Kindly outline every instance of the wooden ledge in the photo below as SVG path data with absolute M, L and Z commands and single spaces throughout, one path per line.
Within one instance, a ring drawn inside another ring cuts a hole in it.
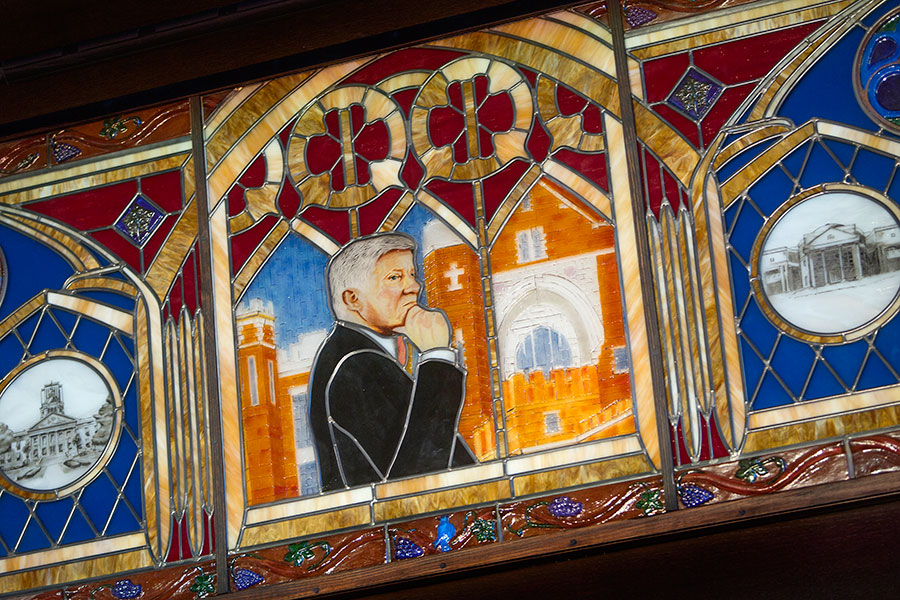
M 542 557 L 564 558 L 567 553 L 601 549 L 638 543 L 650 545 L 678 537 L 691 537 L 766 520 L 786 520 L 900 498 L 900 471 L 857 479 L 813 486 L 690 509 L 684 509 L 654 516 L 620 521 L 578 529 L 566 530 L 438 555 L 432 555 L 331 575 L 327 575 L 281 584 L 254 588 L 221 596 L 230 600 L 273 599 L 322 597 L 352 591 L 358 593 L 383 586 L 406 584 L 451 573 L 466 577 L 465 571 L 495 567 Z

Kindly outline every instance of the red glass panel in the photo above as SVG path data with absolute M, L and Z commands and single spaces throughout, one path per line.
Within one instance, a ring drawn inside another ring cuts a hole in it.
M 605 154 L 583 154 L 564 148 L 556 151 L 553 156 L 558 160 L 569 166 L 583 175 L 588 179 L 596 184 L 605 191 L 609 192 L 608 178 Z
M 276 217 L 270 215 L 265 217 L 255 225 L 249 229 L 239 234 L 232 236 L 231 241 L 231 256 L 233 273 L 237 273 L 259 244 L 266 236 L 278 220 Z
M 104 229 L 88 234 L 111 251 L 118 257 L 129 265 L 137 272 L 141 273 L 140 256 L 140 250 L 113 229 Z
M 738 107 L 742 101 L 746 98 L 756 85 L 756 82 L 745 85 L 727 89 L 710 110 L 704 118 L 701 124 L 703 134 L 704 144 L 708 146 L 719 131 L 722 126 Z
M 430 111 L 428 122 L 428 133 L 435 147 L 440 147 L 454 142 L 462 132 L 465 127 L 465 116 L 455 108 L 449 107 L 438 107 Z
M 354 157 L 355 169 L 355 173 L 356 183 L 360 185 L 368 184 L 371 178 L 369 167 L 369 163 L 359 156 Z
M 695 147 L 699 147 L 699 134 L 697 126 L 695 122 L 685 117 L 666 104 L 657 104 L 652 109 L 672 125 L 675 129 L 682 133 Z
M 183 206 L 182 185 L 182 173 L 180 169 L 141 178 L 141 192 L 166 212 L 180 211 Z
M 700 456 L 700 460 L 708 460 L 725 457 L 729 455 L 728 451 L 720 436 L 717 425 L 711 421 L 708 435 L 704 426 L 704 439 Z
M 494 154 L 494 147 L 491 132 L 485 128 L 478 126 L 479 144 L 479 149 L 481 157 L 488 157 Z
M 402 90 L 394 93 L 391 97 L 395 100 L 402 110 L 406 118 L 409 118 L 411 108 L 418 92 L 417 87 L 412 89 Z
M 688 53 L 684 53 L 644 62 L 643 69 L 648 103 L 658 102 L 665 99 L 686 71 L 690 63 Z
M 563 116 L 570 116 L 578 113 L 584 108 L 587 103 L 586 99 L 572 91 L 566 87 L 558 84 L 556 88 L 556 100 L 559 111 Z
M 196 246 L 188 255 L 182 270 L 181 280 L 183 285 L 182 300 L 187 307 L 188 311 L 192 314 L 197 310 L 198 306 L 197 286 L 199 282 L 196 277 L 195 265 L 196 255 Z
M 457 81 L 450 84 L 447 89 L 447 93 L 450 101 L 450 105 L 455 107 L 461 111 L 463 111 L 464 107 L 462 92 L 462 87 L 461 83 Z
M 690 196 L 685 190 L 681 190 L 680 192 L 681 204 L 690 210 L 691 208 L 691 201 Z
M 234 216 L 243 211 L 246 205 L 244 198 L 244 189 L 237 185 L 233 185 L 227 194 L 228 210 L 229 216 Z
M 338 162 L 331 170 L 331 176 L 330 180 L 331 184 L 331 189 L 335 191 L 342 191 L 345 187 L 345 181 L 342 161 Z
M 386 125 L 383 120 L 379 120 L 364 126 L 354 141 L 354 151 L 359 155 L 370 161 L 382 160 L 387 158 L 389 150 L 389 133 Z
M 257 188 L 265 184 L 266 170 L 265 157 L 261 154 L 254 159 L 254 160 L 241 176 L 238 181 L 246 188 Z
M 281 130 L 278 135 L 284 147 L 288 147 L 287 146 L 289 142 L 290 136 L 293 130 L 296 120 L 292 121 Z
M 537 86 L 537 73 L 529 69 L 519 66 L 519 70 L 524 76 L 530 84 L 533 89 Z
M 603 116 L 602 109 L 591 103 L 589 103 L 582 114 L 582 127 L 585 132 L 590 133 L 601 133 L 603 130 Z
M 338 110 L 330 110 L 325 115 L 323 120 L 326 128 L 326 133 L 330 134 L 334 139 L 339 140 L 340 138 L 340 116 Z
M 468 183 L 457 183 L 440 180 L 433 180 L 427 184 L 426 188 L 433 194 L 439 198 L 446 204 L 452 208 L 467 222 L 474 227 L 475 223 L 475 212 L 473 191 L 472 184 Z
M 312 175 L 319 175 L 332 169 L 339 163 L 341 156 L 341 146 L 338 141 L 327 135 L 321 135 L 310 138 L 305 151 L 307 168 Z
M 526 142 L 526 148 L 536 162 L 541 162 L 546 158 L 550 148 L 551 139 L 549 134 L 536 115 L 533 121 L 531 129 Z
M 87 230 L 111 225 L 137 193 L 137 182 L 133 180 L 107 186 L 95 188 L 82 192 L 28 204 L 27 208 L 41 214 L 54 218 L 79 230 Z
M 682 427 L 680 421 L 675 425 L 670 425 L 670 429 L 672 436 L 672 446 L 674 461 L 676 466 L 680 464 L 690 464 L 690 458 L 684 442 Z
M 479 123 L 491 131 L 496 133 L 508 131 L 512 128 L 514 120 L 514 108 L 509 93 L 505 92 L 501 92 L 487 97 L 481 105 L 477 112 L 478 119 Z M 483 154 L 484 157 L 489 154 Z
M 376 60 L 345 79 L 341 84 L 363 84 L 372 85 L 391 75 L 405 71 L 414 70 L 436 70 L 452 60 L 465 55 L 463 52 L 430 48 L 416 48 L 397 51 L 377 60 Z
M 663 181 L 666 197 L 668 201 L 672 206 L 673 210 L 677 212 L 680 206 L 680 196 L 678 183 L 674 177 L 669 171 L 668 169 L 663 169 Z
M 170 549 L 166 560 L 169 562 L 192 558 L 188 534 L 187 522 L 187 517 L 183 517 L 180 520 L 173 518 Z
M 287 219 L 292 219 L 295 215 L 300 206 L 301 202 L 299 194 L 291 183 L 287 176 L 282 185 L 278 200 L 278 206 L 283 216 Z
M 461 135 L 453 145 L 453 157 L 455 162 L 462 164 L 466 162 L 469 158 L 468 153 L 467 141 L 466 137 Z
M 402 190 L 395 188 L 391 188 L 378 195 L 375 199 L 368 203 L 358 209 L 359 223 L 360 235 L 367 235 L 376 232 L 390 211 L 399 199 L 403 192 Z
M 338 244 L 342 245 L 346 243 L 350 240 L 349 218 L 347 210 L 331 210 L 315 206 L 309 206 L 301 212 L 299 216 L 335 240 Z
M 350 122 L 352 135 L 355 136 L 360 132 L 365 124 L 364 108 L 359 104 L 352 104 L 349 109 L 350 115 Z
M 485 210 L 485 218 L 488 223 L 511 189 L 515 185 L 528 169 L 529 163 L 522 160 L 513 160 L 502 169 L 484 180 L 483 185 L 483 190 Z
M 413 190 L 417 189 L 421 182 L 424 175 L 424 168 L 421 163 L 413 153 L 408 151 L 405 162 L 401 170 L 401 179 Z
M 477 75 L 474 79 L 475 106 L 479 107 L 488 94 L 488 78 L 484 75 Z
M 182 558 L 191 558 L 192 556 L 190 548 L 190 543 L 188 529 L 188 517 L 186 516 L 182 518 L 181 531 L 181 536 Z
M 180 560 L 182 558 L 180 550 L 180 542 L 179 544 L 180 537 L 181 521 L 173 517 L 172 520 L 170 544 L 169 552 L 166 558 L 166 562 L 172 562 Z
M 819 21 L 746 38 L 693 51 L 693 60 L 695 65 L 718 79 L 727 85 L 745 82 L 762 77 L 767 73 L 792 49 L 801 41 L 818 28 L 825 21 Z

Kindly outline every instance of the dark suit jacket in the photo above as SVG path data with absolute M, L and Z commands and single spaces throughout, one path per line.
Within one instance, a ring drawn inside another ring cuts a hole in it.
M 457 432 L 459 415 L 464 397 L 464 371 L 456 365 L 442 360 L 425 360 L 419 364 L 415 379 L 390 355 L 372 339 L 338 322 L 319 351 L 313 368 L 310 401 L 310 419 L 324 491 L 442 470 L 474 463 L 475 459 Z

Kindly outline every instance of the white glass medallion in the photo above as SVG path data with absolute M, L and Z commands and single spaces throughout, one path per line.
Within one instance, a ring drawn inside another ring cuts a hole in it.
M 845 191 L 827 191 L 801 200 L 787 207 L 767 231 L 761 245 L 756 273 L 765 299 L 778 316 L 788 324 L 804 332 L 821 335 L 839 334 L 860 328 L 875 319 L 896 302 L 900 288 L 900 223 L 894 213 L 882 202 L 866 195 Z
M 118 421 L 116 414 L 118 399 L 108 380 L 86 362 L 69 356 L 52 356 L 26 366 L 0 391 L 0 472 L 15 486 L 28 490 L 44 492 L 59 490 L 88 475 L 103 457 L 108 456 L 107 448 Z

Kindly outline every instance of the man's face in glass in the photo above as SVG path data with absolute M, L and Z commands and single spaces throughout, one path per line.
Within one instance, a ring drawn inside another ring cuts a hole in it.
M 412 252 L 408 250 L 393 250 L 384 254 L 376 261 L 374 271 L 363 285 L 356 292 L 356 306 L 348 302 L 349 307 L 359 314 L 366 326 L 382 334 L 390 334 L 396 329 L 404 325 L 408 313 L 417 303 L 420 285 L 415 276 L 415 265 Z

